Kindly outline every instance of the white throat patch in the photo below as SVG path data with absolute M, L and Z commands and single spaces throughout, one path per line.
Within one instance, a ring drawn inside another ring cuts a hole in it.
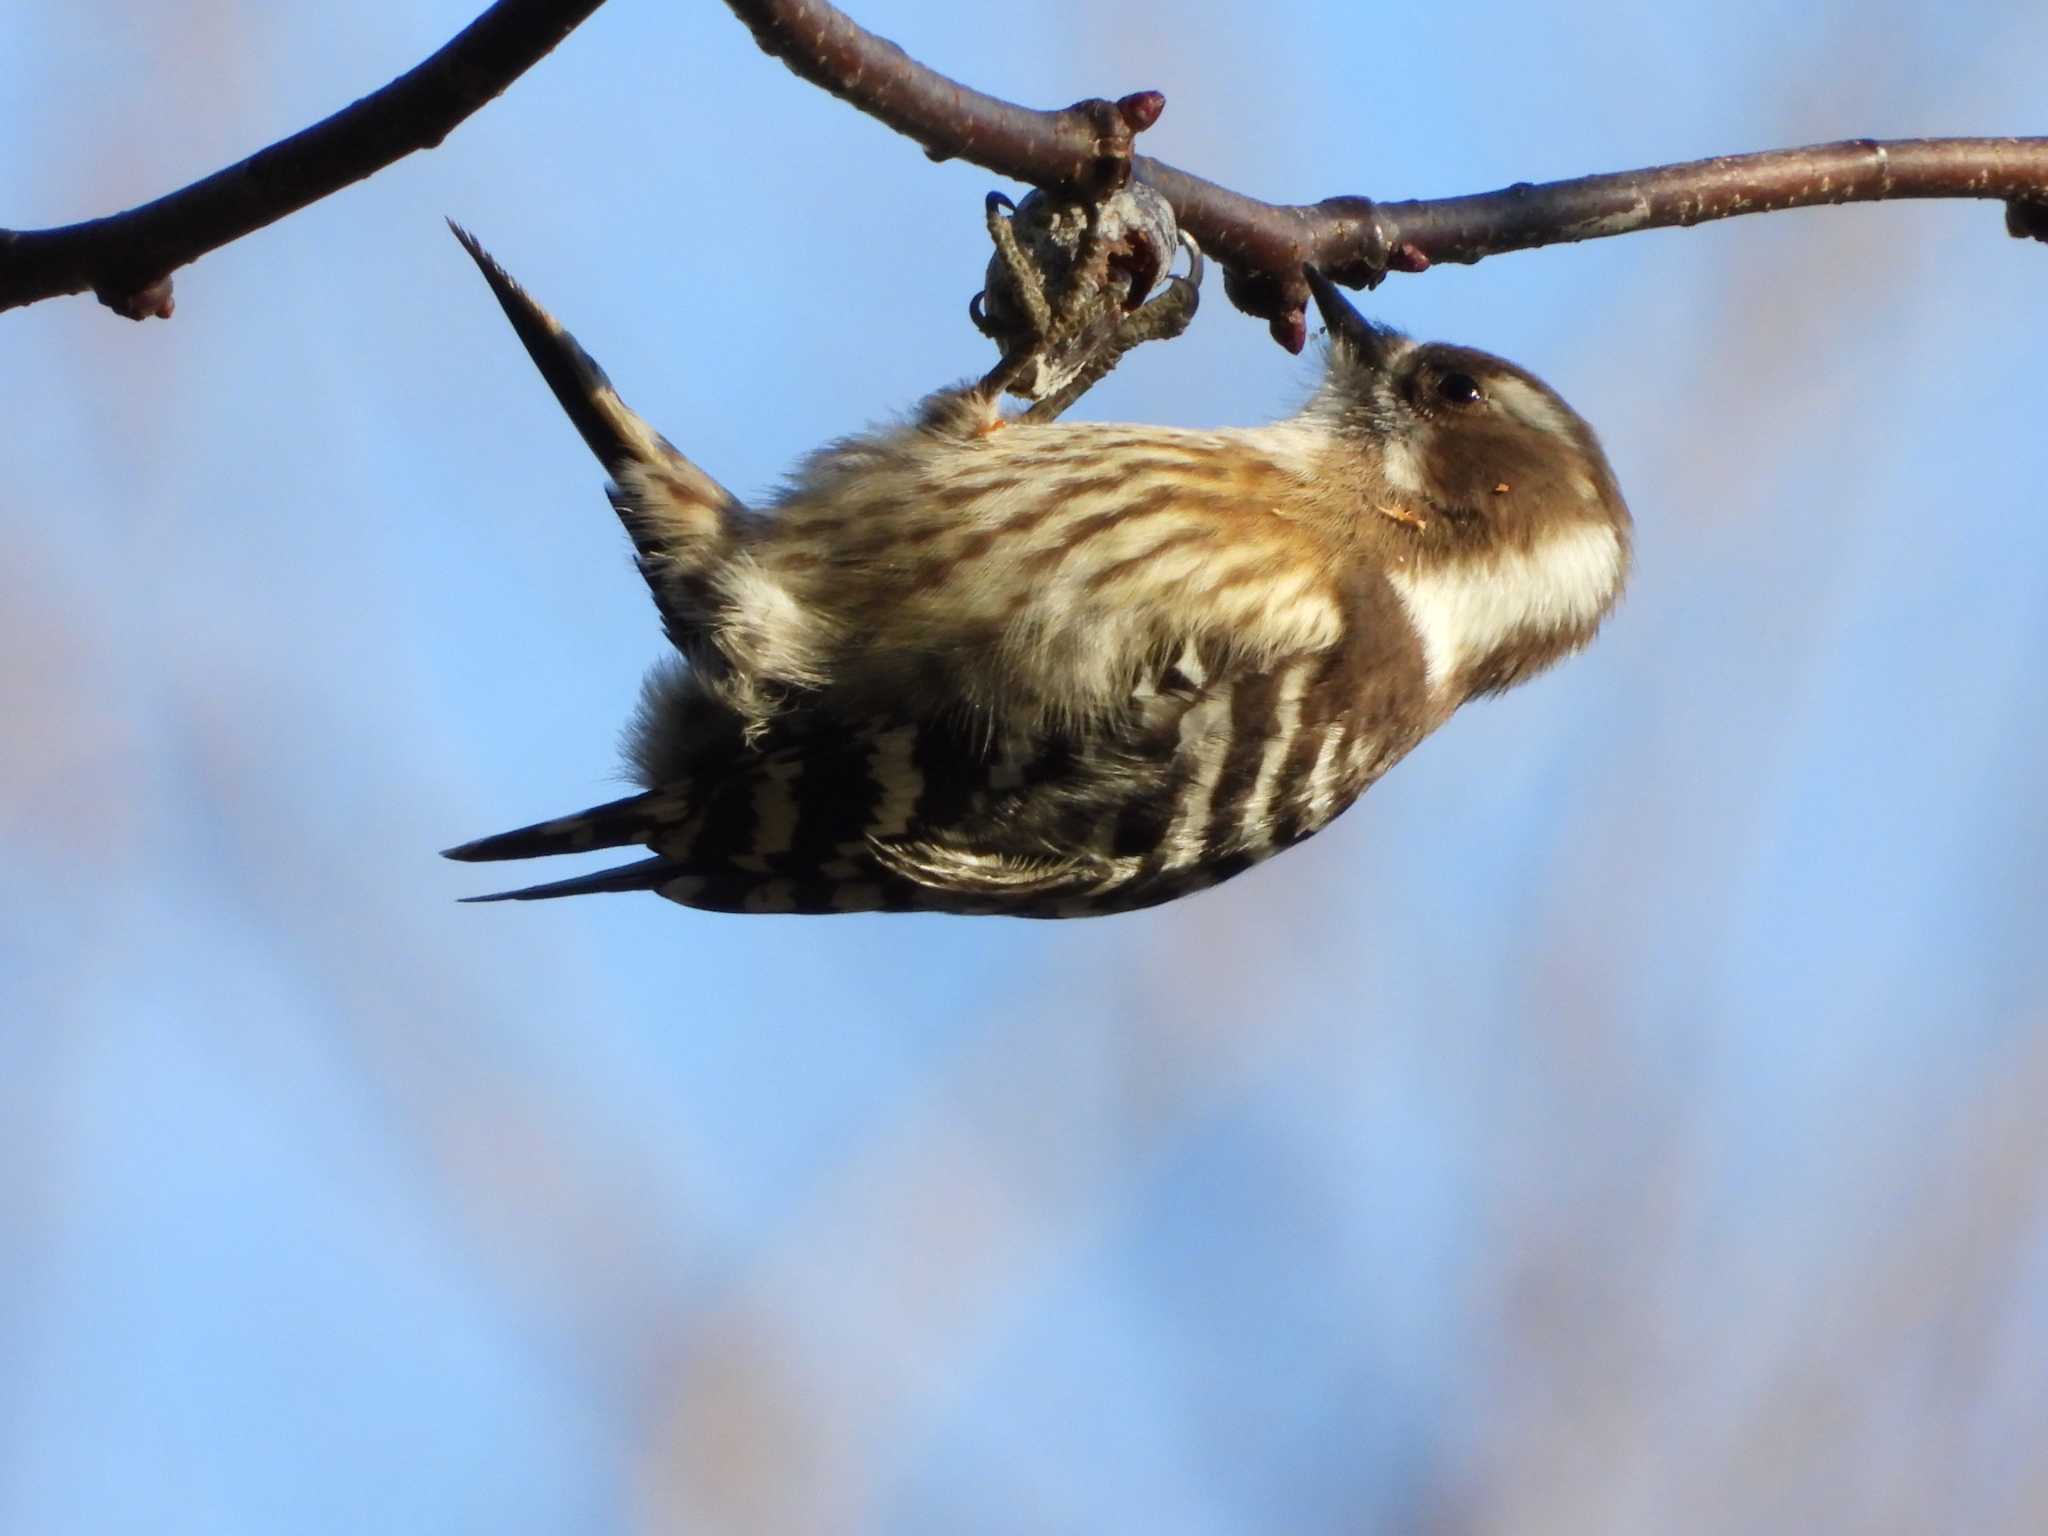
M 1622 549 L 1612 527 L 1584 524 L 1547 540 L 1529 552 L 1505 554 L 1487 562 L 1428 571 L 1393 570 L 1389 579 L 1420 633 L 1430 689 L 1440 688 L 1469 664 L 1521 633 L 1576 629 L 1596 619 L 1611 599 L 1621 577 Z

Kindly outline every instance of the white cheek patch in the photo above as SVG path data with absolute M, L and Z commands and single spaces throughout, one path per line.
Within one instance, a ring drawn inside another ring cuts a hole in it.
M 1487 395 L 1509 414 L 1527 426 L 1554 438 L 1569 439 L 1573 436 L 1570 415 L 1544 392 L 1515 377 L 1503 375 L 1489 379 L 1486 388 Z
M 1396 491 L 1411 495 L 1421 494 L 1423 483 L 1415 452 L 1405 437 L 1396 436 L 1388 440 L 1383 451 L 1382 469 L 1388 483 Z
M 1424 571 L 1395 570 L 1389 578 L 1421 636 L 1429 685 L 1434 690 L 1509 640 L 1529 632 L 1564 632 L 1595 621 L 1613 598 L 1622 577 L 1623 553 L 1613 528 L 1588 524 L 1554 536 L 1530 551 L 1505 554 L 1488 561 Z

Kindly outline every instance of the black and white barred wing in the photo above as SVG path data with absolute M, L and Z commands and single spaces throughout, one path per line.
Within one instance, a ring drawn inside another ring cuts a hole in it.
M 745 754 L 687 788 L 667 787 L 450 851 L 455 858 L 496 860 L 642 843 L 654 856 L 622 867 L 480 899 L 533 899 L 601 891 L 650 890 L 695 908 L 750 912 L 936 911 L 1045 917 L 1090 915 L 1144 907 L 1218 882 L 1324 826 L 1398 750 L 1345 706 L 1352 694 L 1345 652 L 1336 647 L 1290 655 L 1265 668 L 1207 658 L 1192 643 L 1149 672 L 1116 719 L 1076 732 L 1050 730 L 1000 749 L 956 721 L 893 721 L 878 729 L 825 731 L 770 751 Z
M 816 913 L 877 910 L 995 910 L 1026 889 L 1067 888 L 1086 878 L 1085 860 L 1063 854 L 1023 824 L 1038 818 L 1017 812 L 1053 779 L 1074 777 L 1072 753 L 1052 750 L 1025 764 L 994 762 L 952 726 L 896 720 L 875 728 L 823 732 L 767 751 L 744 751 L 720 770 L 703 772 L 690 786 L 669 786 L 452 849 L 448 856 L 467 861 L 514 859 L 641 844 L 654 856 L 624 866 L 472 900 L 539 899 L 606 891 L 649 890 L 690 906 L 711 910 Z M 919 850 L 943 847 L 974 870 L 975 879 L 947 880 L 937 867 L 921 875 Z

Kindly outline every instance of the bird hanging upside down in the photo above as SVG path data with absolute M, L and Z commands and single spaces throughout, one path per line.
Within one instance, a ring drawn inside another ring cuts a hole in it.
M 758 912 L 928 911 L 1062 918 L 1137 910 L 1213 885 L 1320 830 L 1469 698 L 1510 688 L 1587 644 L 1619 595 L 1629 564 L 1631 518 L 1593 430 L 1546 385 L 1512 363 L 1458 346 L 1418 343 L 1368 321 L 1313 267 L 1307 275 L 1330 336 L 1325 380 L 1299 415 L 1264 427 L 1206 431 L 1002 417 L 991 381 L 931 396 L 913 421 L 839 441 L 808 458 L 772 508 L 748 509 L 624 405 L 597 364 L 463 231 L 457 229 L 543 376 L 612 479 L 609 491 L 675 652 L 649 676 L 628 751 L 641 794 L 448 850 L 455 860 L 498 860 L 639 845 L 652 855 L 621 867 L 478 900 L 647 889 L 697 909 Z

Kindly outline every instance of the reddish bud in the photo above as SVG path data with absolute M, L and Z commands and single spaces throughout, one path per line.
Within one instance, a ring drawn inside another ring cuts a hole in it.
M 1117 108 L 1125 123 L 1133 133 L 1143 132 L 1155 124 L 1163 111 L 1166 101 L 1164 94 L 1154 89 L 1130 94 L 1118 100 Z
M 122 287 L 102 286 L 95 288 L 95 298 L 122 317 L 138 321 L 149 318 L 169 319 L 174 310 L 171 276 L 166 275 L 147 284 L 136 287 Z

